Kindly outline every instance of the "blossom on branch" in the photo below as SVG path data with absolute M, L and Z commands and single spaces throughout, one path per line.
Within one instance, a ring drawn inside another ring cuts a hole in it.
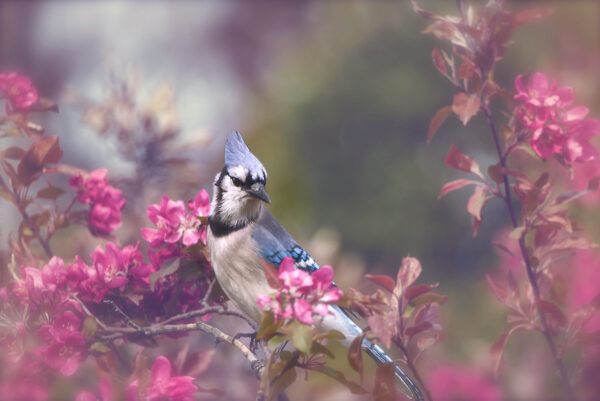
M 172 367 L 170 362 L 165 356 L 158 356 L 152 368 L 150 379 L 150 383 L 145 383 L 137 379 L 130 383 L 126 391 L 126 401 L 194 401 L 193 394 L 199 389 L 193 382 L 194 378 L 190 376 L 172 376 Z
M 101 235 L 107 235 L 117 229 L 121 224 L 121 211 L 125 205 L 125 200 L 122 195 L 121 191 L 108 184 L 106 177 L 107 173 L 107 169 L 99 169 L 91 172 L 85 179 L 82 175 L 72 176 L 69 181 L 72 188 L 77 191 L 77 200 L 84 204 L 90 205 L 90 210 L 88 216 L 88 220 L 92 231 Z
M 333 284 L 333 269 L 329 266 L 323 266 L 311 274 L 305 271 L 296 268 L 292 258 L 287 256 L 280 264 L 278 273 L 279 287 L 274 295 L 261 294 L 257 301 L 260 309 L 272 311 L 276 319 L 289 319 L 293 317 L 302 323 L 309 325 L 313 325 L 313 315 L 324 317 L 329 313 L 327 305 L 339 301 L 343 295 L 341 290 Z
M 0 91 L 9 102 L 12 108 L 17 111 L 25 111 L 35 104 L 38 100 L 38 93 L 36 89 L 29 78 L 23 75 L 15 73 L 10 73 L 6 74 L 0 74 Z
M 175 201 L 164 195 L 159 204 L 148 205 L 147 212 L 148 219 L 158 228 L 142 228 L 142 237 L 154 248 L 181 242 L 185 247 L 195 245 L 200 242 L 206 245 L 206 229 L 197 217 L 209 215 L 210 209 L 210 204 L 208 194 L 205 190 L 201 190 L 194 199 L 189 200 L 187 204 L 189 211 L 186 208 L 184 201 L 180 200 Z

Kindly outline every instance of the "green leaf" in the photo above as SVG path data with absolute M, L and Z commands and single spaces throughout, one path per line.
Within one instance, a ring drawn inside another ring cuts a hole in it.
M 150 274 L 149 278 L 151 291 L 154 291 L 156 283 L 158 279 L 162 278 L 174 273 L 178 270 L 180 263 L 180 258 L 174 258 L 171 262 L 166 264 L 166 266 L 163 264 L 159 270 Z
M 263 339 L 268 338 L 278 332 L 284 322 L 280 321 L 275 321 L 274 313 L 270 311 L 265 311 L 262 315 L 260 324 L 257 333 L 257 339 Z
M 330 377 L 344 385 L 354 394 L 367 394 L 368 391 L 358 384 L 345 378 L 344 374 L 341 372 L 324 365 L 320 365 L 310 369 L 319 372 L 329 377 Z
M 322 333 L 318 334 L 314 336 L 313 341 L 318 341 L 324 339 L 340 341 L 345 339 L 346 337 L 340 332 L 336 330 L 329 330 L 329 331 Z
M 98 325 L 96 321 L 93 317 L 89 316 L 84 319 L 83 324 L 83 328 L 82 333 L 84 337 L 89 339 L 93 338 L 98 328 Z
M 313 341 L 312 344 L 310 351 L 311 351 L 311 354 L 322 354 L 327 356 L 332 359 L 335 359 L 335 355 L 325 346 L 319 342 Z
M 293 321 L 282 329 L 282 330 L 286 335 L 296 349 L 307 355 L 310 355 L 313 338 L 313 330 L 311 326 L 303 324 L 297 321 Z
M 111 350 L 106 345 L 101 342 L 96 342 L 92 344 L 89 349 L 91 352 L 102 353 L 110 352 Z
M 267 341 L 267 345 L 270 350 L 273 351 L 282 343 L 287 339 L 284 336 L 280 335 L 274 335 Z

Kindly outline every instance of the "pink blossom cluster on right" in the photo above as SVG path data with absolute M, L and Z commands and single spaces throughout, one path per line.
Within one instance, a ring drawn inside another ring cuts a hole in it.
M 323 266 L 311 274 L 305 271 L 296 268 L 292 258 L 287 256 L 280 264 L 278 277 L 281 285 L 275 294 L 271 296 L 266 294 L 260 295 L 257 301 L 260 308 L 264 310 L 269 310 L 273 312 L 276 319 L 285 319 L 295 318 L 303 324 L 313 325 L 313 315 L 318 315 L 323 318 L 329 313 L 327 305 L 341 300 L 342 292 L 338 287 L 333 285 L 333 270 L 331 266 Z
M 125 200 L 122 195 L 121 191 L 108 184 L 107 179 L 107 169 L 98 169 L 90 173 L 86 178 L 81 175 L 72 176 L 69 181 L 70 185 L 77 193 L 77 200 L 82 203 L 90 206 L 88 221 L 93 232 L 103 235 L 107 235 L 117 229 L 121 224 L 121 211 L 125 205 Z
M 523 75 L 516 76 L 515 85 L 517 93 L 513 98 L 519 102 L 518 116 L 519 120 L 527 130 L 531 132 L 530 144 L 535 153 L 544 160 L 555 154 L 562 156 L 566 163 L 591 161 L 597 158 L 598 152 L 589 141 L 592 137 L 600 133 L 600 121 L 593 119 L 586 119 L 589 109 L 583 106 L 571 107 L 574 100 L 573 88 L 567 87 L 557 87 L 555 80 L 549 81 L 544 74 L 538 72 L 532 75 L 525 85 Z

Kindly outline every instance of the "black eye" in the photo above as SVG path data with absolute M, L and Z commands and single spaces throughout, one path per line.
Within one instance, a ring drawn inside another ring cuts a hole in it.
M 231 179 L 234 185 L 240 187 L 241 187 L 243 183 L 242 182 L 241 180 L 235 177 L 231 177 Z

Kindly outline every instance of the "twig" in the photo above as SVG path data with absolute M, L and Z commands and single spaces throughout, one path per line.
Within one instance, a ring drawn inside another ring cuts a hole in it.
M 539 302 L 541 298 L 539 287 L 527 252 L 523 235 L 521 235 L 518 242 L 523 259 L 525 263 L 528 278 L 532 288 L 535 300 L 536 310 L 540 318 L 542 328 L 542 332 L 550 349 L 569 400 L 576 401 L 575 394 L 571 386 L 566 368 L 558 352 L 550 331 L 546 318 L 540 306 Z M 485 104 L 480 107 L 485 115 L 490 128 L 502 169 L 503 182 L 505 195 L 502 198 L 507 206 L 511 221 L 514 228 L 518 227 L 518 221 L 512 204 L 510 187 L 507 175 L 505 171 L 506 163 L 506 158 L 502 151 L 495 125 L 492 119 L 490 111 Z
M 398 342 L 394 342 L 405 356 L 408 367 L 417 381 L 420 385 L 420 389 L 424 392 L 426 400 L 432 401 L 433 399 L 429 391 L 421 377 L 418 372 L 412 360 L 409 355 L 408 351 L 403 344 L 399 340 Z

